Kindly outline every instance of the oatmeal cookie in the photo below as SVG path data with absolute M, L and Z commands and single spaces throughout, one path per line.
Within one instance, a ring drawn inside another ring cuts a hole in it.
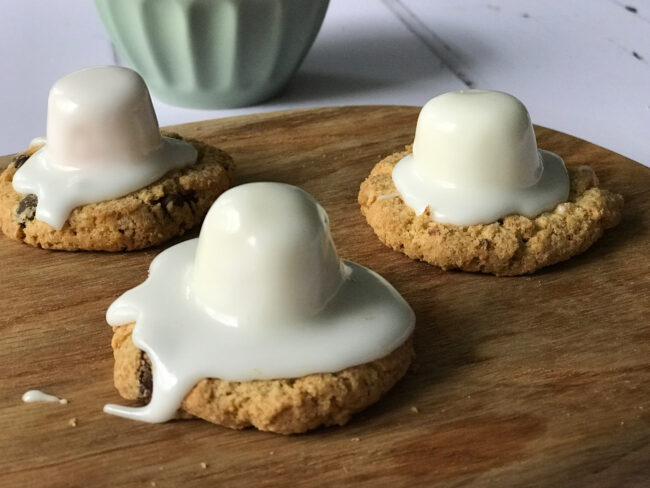
M 406 372 L 413 357 L 412 340 L 408 339 L 405 343 L 386 356 L 372 362 L 348 368 L 336 373 L 313 374 L 297 378 L 232 382 L 212 378 L 199 381 L 182 402 L 178 417 L 196 416 L 213 423 L 234 429 L 241 429 L 253 426 L 260 430 L 284 434 L 301 433 L 320 426 L 344 425 L 353 414 L 374 403 L 394 385 Z M 148 401 L 151 395 L 152 383 L 151 365 L 145 353 L 135 347 L 131 336 L 135 324 L 115 327 L 112 343 L 115 362 L 114 371 L 114 383 L 121 396 L 127 399 Z
M 0 175 L 0 228 L 9 237 L 37 247 L 60 250 L 127 251 L 146 248 L 160 244 L 184 233 L 201 222 L 205 214 L 215 199 L 231 185 L 234 168 L 232 158 L 222 150 L 196 140 L 187 139 L 198 151 L 197 161 L 193 165 L 171 171 L 155 182 L 143 188 L 116 199 L 80 206 L 72 211 L 60 231 L 35 218 L 36 194 L 24 195 L 13 190 L 12 179 L 16 171 L 40 146 L 32 146 L 26 151 L 16 156 L 11 164 Z M 162 132 L 165 136 L 184 139 L 177 134 Z
M 358 198 L 362 213 L 381 241 L 389 247 L 414 259 L 422 260 L 447 270 L 457 269 L 506 276 L 529 274 L 539 269 L 565 260 L 586 250 L 602 236 L 604 230 L 613 227 L 621 220 L 623 196 L 598 188 L 598 179 L 590 166 L 568 167 L 570 190 L 568 201 L 557 205 L 555 209 L 531 219 L 518 215 L 511 215 L 490 224 L 460 226 L 432 221 L 428 209 L 421 215 L 416 215 L 412 208 L 404 203 L 392 180 L 392 172 L 395 165 L 413 150 L 408 145 L 405 151 L 392 154 L 376 164 L 361 186 Z

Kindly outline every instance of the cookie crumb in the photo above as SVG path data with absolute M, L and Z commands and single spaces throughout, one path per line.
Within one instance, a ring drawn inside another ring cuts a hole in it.
M 200 465 L 201 469 L 207 469 L 208 465 L 207 463 L 203 462 L 201 462 Z
M 76 418 L 72 418 L 68 421 L 68 425 L 71 427 L 76 427 L 77 425 L 77 420 Z
M 419 413 L 419 408 L 416 406 L 411 406 L 410 409 L 411 412 L 416 414 Z
M 59 403 L 64 405 L 68 404 L 68 400 L 64 398 L 60 399 L 59 398 Z
M 358 437 L 354 437 L 350 439 L 350 441 L 355 442 L 359 442 L 360 440 L 360 438 Z

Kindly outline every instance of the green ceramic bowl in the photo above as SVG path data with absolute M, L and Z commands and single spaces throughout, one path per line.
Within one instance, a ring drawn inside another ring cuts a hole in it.
M 319 30 L 330 0 L 94 0 L 101 18 L 120 56 L 143 76 L 153 94 L 167 103 L 194 108 L 229 108 L 255 104 L 273 96 L 285 85 L 304 59 Z

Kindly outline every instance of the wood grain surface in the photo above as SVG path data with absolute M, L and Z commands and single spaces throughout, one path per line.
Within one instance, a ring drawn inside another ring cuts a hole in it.
M 592 164 L 604 186 L 626 196 L 623 222 L 583 255 L 529 277 L 504 278 L 439 270 L 384 248 L 361 217 L 356 200 L 359 184 L 377 161 L 411 141 L 418 112 L 416 107 L 377 106 L 315 109 L 246 116 L 177 126 L 180 133 L 213 143 L 230 152 L 238 165 L 237 183 L 269 179 L 296 184 L 314 195 L 329 212 L 334 238 L 341 255 L 376 270 L 392 282 L 416 310 L 416 363 L 404 379 L 381 402 L 353 418 L 347 426 L 287 437 L 250 430 L 233 431 L 196 420 L 151 425 L 108 416 L 101 411 L 104 403 L 121 401 L 112 384 L 111 331 L 104 318 L 106 308 L 119 294 L 143 281 L 150 262 L 161 249 L 123 254 L 50 252 L 0 238 L 0 486 L 169 486 L 360 486 L 635 487 L 650 486 L 650 198 L 650 169 L 592 144 L 543 128 L 537 128 L 540 147 L 560 153 L 569 164 Z M 70 404 L 22 404 L 21 393 L 34 387 L 67 398 Z

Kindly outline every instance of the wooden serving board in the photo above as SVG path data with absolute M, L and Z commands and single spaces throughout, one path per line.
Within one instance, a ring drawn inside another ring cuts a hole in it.
M 380 106 L 313 109 L 229 118 L 174 127 L 180 132 L 229 150 L 238 165 L 237 183 L 269 179 L 298 185 L 314 195 L 330 214 L 334 239 L 342 256 L 376 270 L 396 286 L 416 311 L 416 361 L 411 372 L 379 403 L 353 418 L 346 427 L 321 429 L 304 435 L 286 437 L 252 430 L 233 431 L 196 420 L 151 425 L 109 416 L 102 412 L 103 404 L 122 401 L 112 385 L 111 329 L 103 319 L 107 307 L 119 294 L 145 280 L 149 263 L 161 249 L 124 254 L 48 252 L 0 237 L 0 486 L 184 486 L 464 486 L 633 487 L 650 486 L 650 169 L 590 143 L 548 129 L 537 128 L 540 147 L 560 153 L 569 164 L 592 164 L 604 186 L 626 196 L 623 222 L 583 255 L 529 277 L 505 278 L 445 271 L 411 260 L 382 246 L 361 216 L 356 201 L 358 186 L 377 161 L 411 142 L 419 108 Z M 34 387 L 69 399 L 69 405 L 21 403 L 21 393 Z

